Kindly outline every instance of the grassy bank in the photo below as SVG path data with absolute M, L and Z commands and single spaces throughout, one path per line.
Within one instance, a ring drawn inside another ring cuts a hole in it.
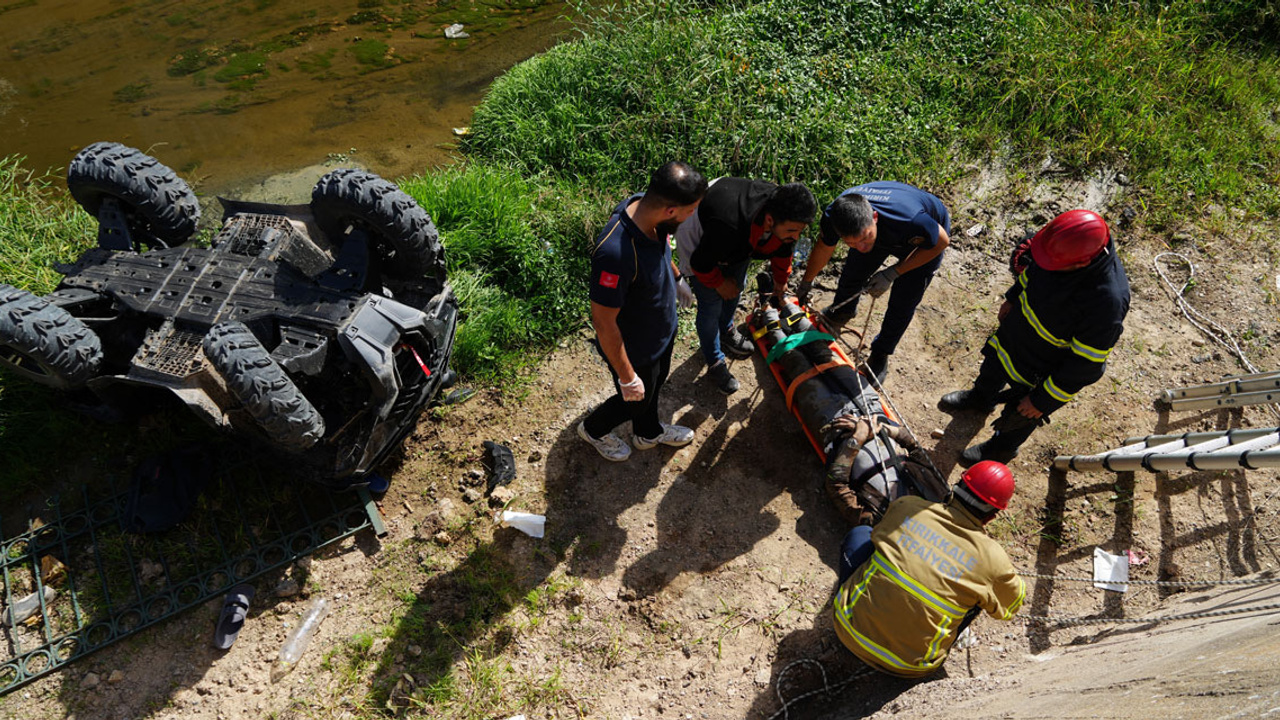
M 1152 224 L 1167 224 L 1192 203 L 1218 202 L 1272 214 L 1280 205 L 1272 188 L 1280 175 L 1280 58 L 1276 53 L 1277 9 L 1263 0 L 1210 3 L 1188 0 L 1165 3 L 1089 2 L 1058 3 L 961 0 L 898 3 L 858 0 L 835 4 L 812 0 L 776 0 L 757 3 L 648 3 L 627 18 L 597 11 L 583 27 L 584 36 L 523 64 L 499 79 L 476 114 L 469 148 L 473 155 L 535 173 L 586 180 L 601 188 L 635 187 L 650 167 L 670 157 L 685 157 L 710 174 L 738 174 L 809 182 L 822 197 L 867 179 L 898 178 L 936 187 L 948 183 L 958 160 L 981 160 L 996 147 L 1026 161 L 1050 154 L 1073 169 L 1103 163 L 1121 167 L 1135 180 Z

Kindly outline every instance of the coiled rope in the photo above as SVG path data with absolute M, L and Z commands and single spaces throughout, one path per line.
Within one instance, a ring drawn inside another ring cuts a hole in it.
M 779 672 L 775 684 L 775 692 L 782 707 L 767 719 L 774 720 L 781 715 L 785 720 L 789 720 L 789 708 L 796 703 L 813 696 L 825 693 L 832 693 L 848 685 L 857 679 L 871 673 L 873 669 L 865 666 L 855 671 L 843 680 L 833 684 L 829 682 L 825 668 L 820 661 L 809 658 L 803 658 L 790 663 Z M 816 665 L 822 676 L 822 687 L 804 693 L 789 699 L 784 699 L 782 692 L 782 683 L 787 673 L 797 666 L 806 664 Z

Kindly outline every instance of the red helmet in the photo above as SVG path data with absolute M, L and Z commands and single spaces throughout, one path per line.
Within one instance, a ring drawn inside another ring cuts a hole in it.
M 1009 468 L 1002 463 L 994 461 L 981 461 L 969 468 L 962 476 L 961 481 L 974 495 L 990 505 L 1000 510 L 1006 509 L 1014 491 L 1014 478 Z
M 1105 248 L 1110 238 L 1109 229 L 1102 217 L 1093 211 L 1077 209 L 1063 213 L 1052 220 L 1034 236 L 1031 242 L 1031 253 L 1037 265 L 1046 270 L 1056 271 L 1091 260 Z

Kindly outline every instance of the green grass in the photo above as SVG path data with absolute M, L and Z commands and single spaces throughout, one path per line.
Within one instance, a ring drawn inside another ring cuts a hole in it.
M 823 199 L 845 187 L 869 179 L 896 178 L 938 188 L 952 180 L 959 161 L 980 160 L 995 148 L 1009 148 L 1017 159 L 1029 161 L 1050 153 L 1076 170 L 1101 162 L 1122 167 L 1134 178 L 1152 216 L 1165 221 L 1184 213 L 1186 204 L 1216 201 L 1270 214 L 1280 207 L 1271 186 L 1280 178 L 1280 60 L 1275 49 L 1277 10 L 1260 0 L 1210 4 L 1187 0 L 1168 3 L 1006 2 L 995 0 L 918 0 L 914 2 L 779 0 L 753 3 L 641 3 L 621 15 L 588 10 L 581 37 L 520 65 L 496 81 L 486 101 L 476 112 L 467 148 L 473 156 L 512 165 L 527 173 L 585 180 L 600 188 L 637 188 L 650 168 L 672 157 L 686 158 L 709 175 L 733 174 L 809 182 Z
M 581 192 L 549 193 L 546 187 L 511 170 L 487 165 L 465 165 L 402 182 L 400 186 L 420 203 L 438 224 L 446 249 L 450 281 L 460 301 L 462 319 L 454 350 L 454 365 L 466 374 L 490 380 L 509 375 L 537 359 L 537 350 L 551 347 L 559 337 L 580 325 L 586 309 L 585 282 L 592 228 L 589 218 L 600 212 L 599 204 L 585 198 Z

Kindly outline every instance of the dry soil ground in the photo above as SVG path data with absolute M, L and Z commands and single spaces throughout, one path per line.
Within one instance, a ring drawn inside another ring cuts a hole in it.
M 386 700 L 401 712 L 441 679 L 414 671 L 416 657 L 443 643 L 454 660 L 453 718 L 472 701 L 478 717 L 735 718 L 773 716 L 781 707 L 777 685 L 787 698 L 821 687 L 820 666 L 833 684 L 859 670 L 830 630 L 829 606 L 842 523 L 821 492 L 819 463 L 759 357 L 733 363 L 743 389 L 727 398 L 701 379 L 704 367 L 687 326 L 681 335 L 662 406 L 664 416 L 697 430 L 692 446 L 637 452 L 627 464 L 608 464 L 573 434 L 576 422 L 607 395 L 608 374 L 582 334 L 571 338 L 518 386 L 487 390 L 467 403 L 425 416 L 390 472 L 393 484 L 381 503 L 390 531 L 384 538 L 361 537 L 314 559 L 307 593 L 335 598 L 336 607 L 298 668 L 278 684 L 268 681 L 270 663 L 306 599 L 269 599 L 269 580 L 239 641 L 224 655 L 207 644 L 217 602 L 106 650 L 5 698 L 0 713 L 12 718 L 114 718 L 359 717 L 374 715 Z M 1275 229 L 1214 207 L 1162 237 L 1115 231 L 1133 288 L 1132 310 L 1106 376 L 1040 430 L 1012 465 L 1019 484 L 1012 508 L 991 527 L 1020 569 L 1085 577 L 1095 547 L 1148 557 L 1133 573 L 1140 579 L 1219 579 L 1275 570 L 1280 483 L 1277 471 L 1048 475 L 1054 455 L 1102 451 L 1130 435 L 1277 423 L 1269 410 L 1167 414 L 1152 407 L 1157 392 L 1244 371 L 1181 317 L 1153 269 L 1153 257 L 1169 243 L 1197 263 L 1197 283 L 1186 298 L 1247 342 L 1248 357 L 1261 369 L 1280 367 L 1276 261 L 1260 248 Z M 1123 218 L 1129 189 L 1111 172 L 1076 181 L 1048 166 L 1032 176 L 1007 177 L 998 169 L 976 169 L 949 196 L 957 239 L 893 362 L 886 389 L 953 481 L 958 451 L 990 432 L 979 419 L 952 419 L 935 408 L 938 396 L 971 380 L 1009 276 L 1004 265 L 1011 239 L 1062 210 L 1084 205 Z M 790 717 L 946 716 L 958 702 L 1008 689 L 1043 698 L 1063 676 L 1031 670 L 1065 647 L 1109 638 L 1107 626 L 1046 630 L 984 618 L 975 623 L 976 646 L 954 654 L 937 679 L 917 684 L 871 674 L 790 707 Z M 486 438 L 510 445 L 519 468 L 511 508 L 547 515 L 547 536 L 540 540 L 491 525 L 487 503 L 466 501 Z M 1134 589 L 1122 596 L 1075 583 L 1036 582 L 1025 614 L 1135 616 L 1167 607 L 1171 590 Z M 500 596 L 487 598 L 491 622 L 468 633 L 445 635 L 439 628 L 460 619 L 494 566 L 506 569 Z M 1211 687 L 1208 698 L 1184 717 L 1227 716 L 1239 698 Z M 1073 715 L 1068 692 L 1033 713 L 1047 718 Z M 1115 690 L 1114 715 L 1122 715 L 1124 687 Z M 1088 661 L 1122 663 L 1123 650 Z M 814 662 L 782 672 L 799 658 Z M 374 684 L 395 688 L 371 696 Z

